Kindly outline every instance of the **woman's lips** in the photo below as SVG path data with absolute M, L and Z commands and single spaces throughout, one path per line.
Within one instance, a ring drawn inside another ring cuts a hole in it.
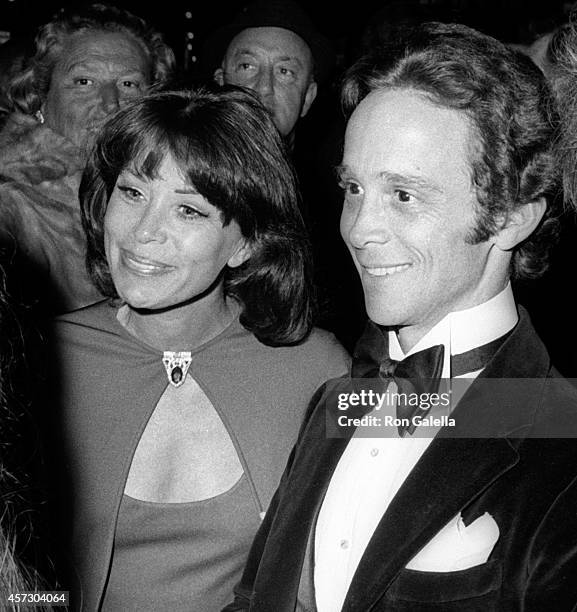
M 140 256 L 128 251 L 121 249 L 121 260 L 123 265 L 131 271 L 137 274 L 147 276 L 165 274 L 175 269 L 175 267 L 159 261 Z

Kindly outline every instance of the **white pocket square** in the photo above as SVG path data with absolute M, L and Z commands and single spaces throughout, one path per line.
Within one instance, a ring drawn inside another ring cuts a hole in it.
M 407 564 L 406 569 L 434 572 L 448 572 L 466 569 L 485 563 L 499 538 L 499 528 L 492 516 L 486 512 L 466 527 L 460 514 L 454 518 Z

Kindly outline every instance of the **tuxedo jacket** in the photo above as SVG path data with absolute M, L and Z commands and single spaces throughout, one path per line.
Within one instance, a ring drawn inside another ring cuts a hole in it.
M 391 501 L 361 559 L 341 609 L 350 612 L 387 611 L 522 611 L 577 610 L 577 390 L 553 370 L 546 350 L 536 334 L 525 312 L 521 312 L 520 322 L 452 412 L 457 426 L 442 428 Z M 235 600 L 226 610 L 251 610 L 262 612 L 293 612 L 303 582 L 313 583 L 306 543 L 314 540 L 313 527 L 330 479 L 350 437 L 327 438 L 327 399 L 317 394 L 277 491 L 254 542 L 242 580 L 235 590 Z M 406 566 L 459 512 L 467 526 L 487 512 L 498 525 L 499 537 L 487 561 L 463 570 L 449 572 L 408 570 Z M 503 385 L 493 388 L 486 379 L 536 379 L 516 386 L 513 394 Z M 489 428 L 485 437 L 459 437 L 474 423 Z M 315 610 L 313 597 L 311 606 L 299 609 Z

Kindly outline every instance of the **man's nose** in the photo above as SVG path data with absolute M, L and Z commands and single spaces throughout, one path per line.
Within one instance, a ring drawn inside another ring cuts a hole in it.
M 268 67 L 260 69 L 255 81 L 254 86 L 254 90 L 258 93 L 261 98 L 265 98 L 271 95 L 274 89 L 274 71 L 273 67 Z
M 101 105 L 105 112 L 108 114 L 112 113 L 119 109 L 120 105 L 120 98 L 118 88 L 116 83 L 105 83 L 100 88 Z
M 348 210 L 345 203 L 341 219 L 341 231 L 345 242 L 355 249 L 361 249 L 372 243 L 385 243 L 390 240 L 391 234 L 389 220 L 378 197 L 371 197 L 368 193 L 352 210 Z

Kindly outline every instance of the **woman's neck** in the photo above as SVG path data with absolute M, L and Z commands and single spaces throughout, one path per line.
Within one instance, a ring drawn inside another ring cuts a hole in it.
M 237 307 L 234 301 L 228 301 L 223 298 L 209 304 L 192 303 L 161 311 L 143 311 L 135 310 L 128 306 L 119 320 L 128 331 L 142 341 L 162 351 L 190 351 L 207 342 L 221 333 L 232 321 L 237 313 Z

